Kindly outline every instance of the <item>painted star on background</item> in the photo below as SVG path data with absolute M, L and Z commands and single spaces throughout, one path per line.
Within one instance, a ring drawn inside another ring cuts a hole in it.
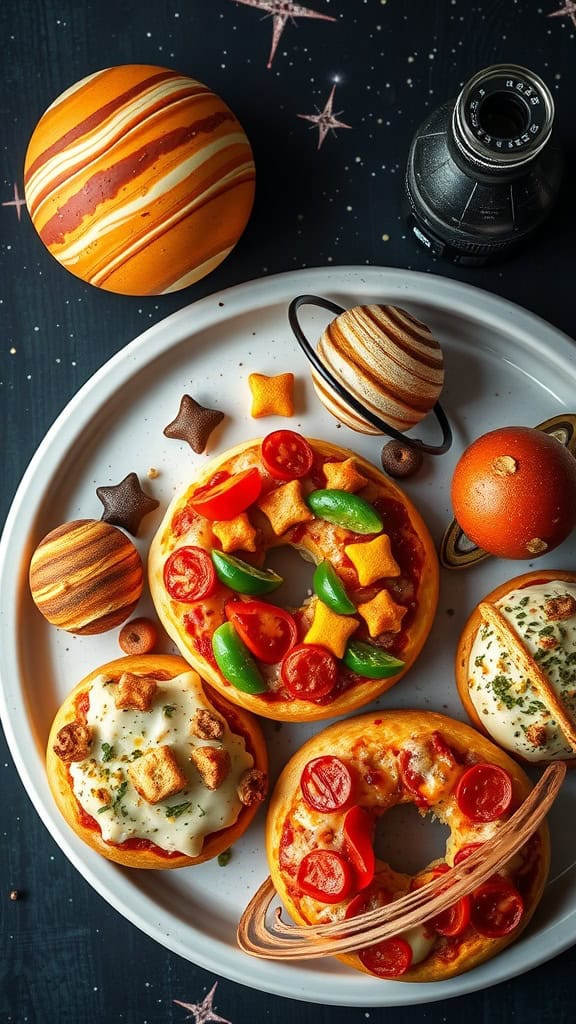
M 564 0 L 564 7 L 547 15 L 549 17 L 569 17 L 576 28 L 576 3 L 571 0 Z
M 334 131 L 339 128 L 344 128 L 351 129 L 352 126 L 338 120 L 336 115 L 333 114 L 333 103 L 336 86 L 334 83 L 331 91 L 325 106 L 322 111 L 317 110 L 317 114 L 313 115 L 299 114 L 298 117 L 309 121 L 318 128 L 319 134 L 318 145 L 317 149 L 320 149 L 329 131 Z
M 13 191 L 14 199 L 10 201 L 2 202 L 1 206 L 15 206 L 18 220 L 19 222 L 21 219 L 21 207 L 26 205 L 26 201 L 20 197 L 17 184 L 14 184 Z
M 218 983 L 216 982 L 210 991 L 205 997 L 203 1001 L 197 1004 L 191 1004 L 175 1000 L 172 1001 L 187 1010 L 191 1011 L 190 1017 L 185 1018 L 194 1017 L 195 1024 L 208 1024 L 208 1022 L 219 1022 L 219 1024 L 231 1024 L 233 1023 L 214 1013 L 212 1007 L 214 995 Z
M 337 21 L 334 17 L 318 13 L 302 5 L 285 0 L 235 0 L 235 2 L 240 3 L 257 8 L 273 18 L 273 35 L 271 49 L 267 65 L 270 69 L 274 58 L 282 33 L 289 19 L 293 21 L 297 18 L 310 18 L 329 21 Z

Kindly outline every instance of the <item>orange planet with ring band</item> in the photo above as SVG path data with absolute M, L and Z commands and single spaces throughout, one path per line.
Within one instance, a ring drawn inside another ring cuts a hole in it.
M 60 95 L 41 117 L 30 139 L 25 162 L 25 196 L 31 219 L 46 248 L 63 266 L 78 277 L 102 289 L 124 294 L 149 295 L 176 291 L 198 281 L 223 261 L 240 238 L 250 215 L 254 198 L 255 170 L 251 147 L 243 128 L 227 104 L 206 85 L 170 69 L 148 65 L 125 65 L 105 69 L 85 78 Z

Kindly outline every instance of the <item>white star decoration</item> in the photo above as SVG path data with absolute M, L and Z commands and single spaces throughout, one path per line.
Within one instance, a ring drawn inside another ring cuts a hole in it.
M 288 20 L 294 20 L 299 17 L 330 21 L 337 21 L 334 17 L 318 13 L 302 5 L 285 0 L 235 0 L 235 2 L 240 3 L 257 8 L 273 18 L 273 35 L 271 49 L 267 65 L 270 69 L 282 34 Z
M 13 189 L 13 193 L 14 197 L 13 200 L 4 202 L 3 201 L 1 205 L 6 207 L 10 206 L 14 206 L 16 208 L 17 218 L 19 222 L 21 219 L 21 207 L 26 206 L 26 201 L 20 197 L 17 184 L 14 184 Z
M 333 103 L 336 86 L 334 83 L 331 91 L 325 106 L 322 111 L 317 110 L 316 115 L 298 114 L 298 117 L 309 121 L 318 128 L 319 136 L 317 149 L 320 149 L 327 135 L 330 130 L 334 131 L 338 128 L 345 128 L 350 129 L 352 126 L 336 119 L 338 115 L 333 115 Z
M 191 1004 L 175 1000 L 173 1002 L 192 1012 L 188 1018 L 190 1020 L 192 1015 L 196 1024 L 208 1024 L 208 1022 L 218 1022 L 218 1024 L 231 1024 L 233 1023 L 213 1012 L 213 1000 L 216 988 L 218 983 L 216 982 L 210 991 L 205 997 L 203 1001 L 197 1004 Z
M 569 17 L 576 28 L 576 3 L 571 0 L 564 0 L 564 7 L 547 15 L 549 17 Z

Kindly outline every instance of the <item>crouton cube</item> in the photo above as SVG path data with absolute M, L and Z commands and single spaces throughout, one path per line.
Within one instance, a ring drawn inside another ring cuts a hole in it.
M 153 677 L 136 675 L 129 672 L 123 672 L 117 684 L 114 688 L 114 699 L 116 707 L 121 710 L 127 709 L 145 711 L 149 711 L 157 691 L 157 682 Z
M 191 758 L 205 786 L 212 791 L 218 789 L 228 775 L 231 765 L 230 753 L 224 748 L 208 746 L 197 746 L 192 753 Z
M 159 746 L 148 750 L 136 761 L 128 767 L 127 773 L 132 784 L 139 794 L 150 804 L 155 804 L 182 791 L 188 785 L 188 780 L 180 767 L 172 750 L 167 746 Z
M 225 728 L 223 720 L 217 715 L 208 709 L 202 708 L 197 708 L 192 719 L 190 730 L 192 734 L 201 739 L 221 739 L 224 734 Z

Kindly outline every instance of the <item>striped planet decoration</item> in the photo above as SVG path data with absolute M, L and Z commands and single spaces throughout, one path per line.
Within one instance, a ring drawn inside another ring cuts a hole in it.
M 44 537 L 33 553 L 29 573 L 30 590 L 35 603 L 42 615 L 52 624 L 73 634 L 99 634 L 117 626 L 131 614 L 140 598 L 143 590 L 143 568 L 140 556 L 131 540 L 118 528 L 99 520 L 74 520 L 57 527 Z
M 440 346 L 427 327 L 403 309 L 389 305 L 355 306 L 338 315 L 325 329 L 317 344 L 318 356 L 329 371 L 364 408 L 378 416 L 397 430 L 404 432 L 414 426 L 433 408 L 442 390 L 444 378 L 443 354 Z M 378 429 L 351 408 L 313 369 L 312 374 L 315 390 L 326 408 L 340 421 L 355 431 L 370 434 L 381 433 Z
M 170 69 L 147 65 L 125 65 L 104 69 L 81 80 L 57 98 L 40 119 L 30 139 L 25 161 L 25 196 L 31 219 L 45 247 L 61 264 L 79 278 L 105 290 L 130 295 L 156 295 L 176 291 L 194 283 L 218 266 L 236 245 L 248 221 L 254 200 L 255 170 L 251 147 L 242 126 L 223 100 L 202 83 Z

